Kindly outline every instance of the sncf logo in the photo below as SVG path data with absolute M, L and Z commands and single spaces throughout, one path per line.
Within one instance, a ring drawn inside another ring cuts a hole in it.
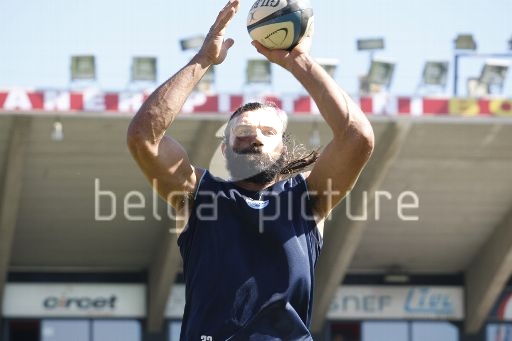
M 45 309 L 49 310 L 66 309 L 93 310 L 115 309 L 117 298 L 114 294 L 109 297 L 98 297 L 94 298 L 88 297 L 69 297 L 63 296 L 59 297 L 51 296 L 48 297 L 43 300 L 43 305 Z

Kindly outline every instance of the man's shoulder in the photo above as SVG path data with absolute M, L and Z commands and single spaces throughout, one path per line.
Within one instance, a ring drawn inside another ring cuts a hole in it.
M 305 179 L 307 179 L 311 173 L 310 169 L 309 171 L 301 172 L 300 175 Z

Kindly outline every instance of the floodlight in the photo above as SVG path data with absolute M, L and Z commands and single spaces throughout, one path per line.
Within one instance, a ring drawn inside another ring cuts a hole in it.
M 181 48 L 183 51 L 190 50 L 198 50 L 202 45 L 205 39 L 205 37 L 201 35 L 200 36 L 196 36 L 188 38 L 182 39 L 180 40 L 180 44 Z
M 483 66 L 479 80 L 480 83 L 492 86 L 496 85 L 497 86 L 502 87 L 507 75 L 508 69 L 510 64 L 508 61 L 494 60 L 488 60 Z
M 338 59 L 319 58 L 317 61 L 326 71 L 333 79 L 334 77 L 339 63 Z
M 422 75 L 422 85 L 432 85 L 445 87 L 447 82 L 448 69 L 449 63 L 448 61 L 427 61 L 425 64 Z
M 157 61 L 155 57 L 134 57 L 132 63 L 131 81 L 147 81 L 156 82 L 157 76 Z
M 370 85 L 368 81 L 368 75 L 362 75 L 360 76 L 359 77 L 359 95 L 363 96 L 369 94 L 370 92 Z
M 484 84 L 479 82 L 478 78 L 472 77 L 471 77 L 467 79 L 467 88 L 468 96 L 471 97 L 481 97 L 489 95 L 489 87 Z
M 368 73 L 368 82 L 371 86 L 371 84 L 383 85 L 389 87 L 392 79 L 395 66 L 395 64 L 391 62 L 384 61 L 378 60 L 372 60 L 369 72 Z
M 477 45 L 475 40 L 474 39 L 472 34 L 459 34 L 454 41 L 456 51 L 457 50 L 475 50 L 477 49 Z
M 82 56 L 71 56 L 71 80 L 95 80 L 96 78 L 95 57 L 91 55 L 86 55 Z
M 252 59 L 247 61 L 247 80 L 246 80 L 248 84 L 255 83 L 264 83 L 271 84 L 271 65 L 269 61 L 264 59 Z
M 369 39 L 358 39 L 356 43 L 357 47 L 357 50 L 361 51 L 368 50 L 377 50 L 384 49 L 384 39 L 382 38 L 371 38 Z

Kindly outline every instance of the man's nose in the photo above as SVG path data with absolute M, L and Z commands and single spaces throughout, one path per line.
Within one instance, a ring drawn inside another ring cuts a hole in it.
M 262 132 L 259 128 L 256 128 L 254 132 L 254 140 L 253 144 L 256 143 L 261 146 L 263 145 L 264 136 Z

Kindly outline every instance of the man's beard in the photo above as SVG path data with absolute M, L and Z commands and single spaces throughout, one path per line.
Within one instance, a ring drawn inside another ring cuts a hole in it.
M 270 155 L 266 154 L 260 152 L 257 147 L 252 147 L 242 150 L 235 151 L 228 146 L 225 151 L 227 168 L 233 181 L 238 181 L 242 180 L 257 184 L 266 184 L 275 180 L 280 173 L 287 161 L 287 156 L 285 151 L 282 152 L 277 159 L 273 159 Z

